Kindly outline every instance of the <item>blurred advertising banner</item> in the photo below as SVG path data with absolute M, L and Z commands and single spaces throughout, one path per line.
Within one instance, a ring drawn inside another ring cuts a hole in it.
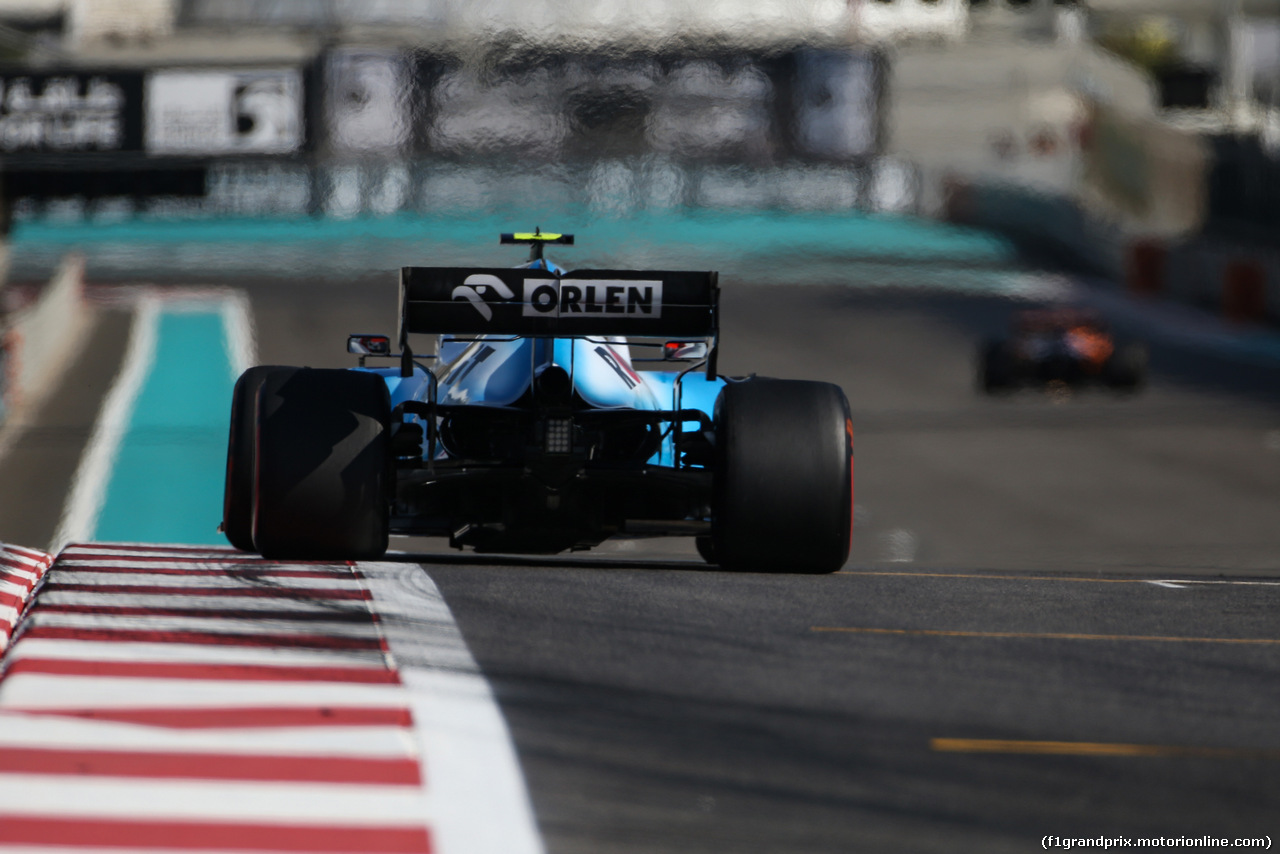
M 796 56 L 795 135 L 801 153 L 824 158 L 841 159 L 862 157 L 875 153 L 878 134 L 879 85 L 877 64 L 872 53 L 844 50 L 804 50 Z
M 674 64 L 658 82 L 652 101 L 652 108 L 645 118 L 645 139 L 650 149 L 665 154 L 681 154 L 693 157 L 728 157 L 761 158 L 770 152 L 771 106 L 775 86 L 758 63 L 745 63 L 729 68 L 707 60 L 690 59 Z
M 881 122 L 882 63 L 873 51 L 862 49 L 799 49 L 773 53 L 742 51 L 731 55 L 709 51 L 637 52 L 621 56 L 589 53 L 559 54 L 483 64 L 441 61 L 433 75 L 427 63 L 419 65 L 418 83 L 428 92 L 416 123 L 425 128 L 423 153 L 470 157 L 489 155 L 595 159 L 657 154 L 680 161 L 765 163 L 793 159 L 827 162 L 850 162 L 874 156 L 878 151 Z
M 463 165 L 577 166 L 592 177 L 592 194 L 621 201 L 644 189 L 646 197 L 673 199 L 695 196 L 714 207 L 732 197 L 785 195 L 768 177 L 747 183 L 726 177 L 735 166 L 805 174 L 804 191 L 820 206 L 848 207 L 869 194 L 873 171 L 876 197 L 895 207 L 914 193 L 893 169 L 873 169 L 883 134 L 884 57 L 873 49 L 852 47 L 727 50 L 722 47 L 680 44 L 661 48 L 498 51 L 484 55 L 360 45 L 330 45 L 302 58 L 259 61 L 251 66 L 203 66 L 0 74 L 0 156 L 5 160 L 6 190 L 14 199 L 116 199 L 125 207 L 153 197 L 260 199 L 248 175 L 280 169 L 288 207 L 344 210 L 368 202 L 375 210 L 392 210 L 418 195 L 417 175 Z M 845 177 L 827 183 L 808 167 L 830 167 Z M 429 180 L 433 193 L 449 182 L 436 176 Z
M 404 151 L 409 141 L 412 124 L 411 100 L 414 95 L 414 77 L 408 56 L 400 51 L 338 48 L 328 53 L 325 64 L 324 120 L 330 152 L 337 154 L 396 154 Z
M 0 154 L 64 154 L 84 152 L 116 152 L 139 151 L 142 147 L 142 102 L 143 76 L 141 72 L 94 72 L 77 71 L 61 73 L 14 73 L 0 75 Z
M 304 142 L 304 90 L 301 72 L 297 68 L 170 70 L 152 72 L 146 79 L 145 147 L 149 154 L 180 155 L 287 154 L 300 151 Z
M 1207 183 L 1210 155 L 1205 142 L 1195 134 L 1170 127 L 1150 118 L 1132 117 L 1098 103 L 1091 103 L 1081 140 L 1084 174 L 1084 194 L 1088 201 L 1123 219 L 1128 226 L 1152 235 L 1173 236 L 1198 230 L 1204 222 L 1207 205 Z

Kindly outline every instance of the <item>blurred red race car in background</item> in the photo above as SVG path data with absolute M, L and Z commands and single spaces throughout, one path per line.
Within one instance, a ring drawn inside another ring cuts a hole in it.
M 1145 381 L 1148 349 L 1140 342 L 1118 343 L 1099 314 L 1091 310 L 1076 308 L 1024 309 L 1013 316 L 1010 336 L 986 341 L 979 355 L 979 387 L 988 394 L 1026 387 L 1078 387 L 1095 384 L 1121 391 L 1137 391 Z

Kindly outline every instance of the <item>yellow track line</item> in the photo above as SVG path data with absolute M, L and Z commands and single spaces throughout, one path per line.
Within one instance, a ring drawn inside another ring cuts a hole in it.
M 1005 639 L 1031 639 L 1152 642 L 1175 643 L 1243 644 L 1248 645 L 1280 645 L 1280 639 L 1266 638 L 1222 638 L 1122 635 L 1071 633 L 995 632 L 913 629 L 897 629 L 866 627 L 846 627 L 812 626 L 809 631 L 816 632 L 889 635 Z
M 998 754 L 1141 757 L 1280 760 L 1280 749 L 1219 748 L 1169 745 L 1018 740 L 946 738 L 932 738 L 929 743 L 930 749 L 936 752 L 957 753 L 987 753 Z

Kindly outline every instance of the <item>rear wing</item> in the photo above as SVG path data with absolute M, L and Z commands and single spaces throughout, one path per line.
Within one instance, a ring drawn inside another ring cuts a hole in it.
M 714 338 L 718 330 L 718 274 L 713 272 L 578 270 L 558 276 L 554 271 L 522 268 L 405 267 L 401 269 L 399 338 L 403 349 L 409 334 L 510 335 L 529 337 L 575 337 L 615 335 L 621 336 Z

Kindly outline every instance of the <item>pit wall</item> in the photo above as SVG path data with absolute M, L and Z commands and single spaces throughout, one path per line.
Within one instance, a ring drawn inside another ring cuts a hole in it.
M 1173 299 L 1215 313 L 1232 322 L 1280 324 L 1280 245 L 1241 241 L 1204 232 L 1164 237 L 1135 232 L 1090 213 L 1074 199 L 1017 186 L 952 179 L 944 184 L 942 217 L 949 221 L 994 231 L 1009 238 L 1031 257 L 1115 283 L 1116 287 L 1138 296 Z
M 1123 281 L 1130 292 L 1140 295 L 1170 298 L 1218 313 L 1229 321 L 1280 323 L 1280 247 L 1256 246 L 1213 237 L 1199 236 L 1178 241 L 1143 239 L 1130 240 L 1124 247 Z
M 1155 106 L 1131 97 L 1123 104 L 1078 91 L 1072 95 L 1079 107 L 1066 150 L 1071 168 L 1055 182 L 1014 168 L 1022 161 L 1011 160 L 1000 167 L 938 174 L 927 186 L 928 210 L 955 222 L 995 231 L 1013 240 L 1034 259 L 1106 280 L 1137 295 L 1169 298 L 1242 322 L 1280 322 L 1280 160 L 1253 138 L 1199 130 L 1153 112 Z
M 53 561 L 52 555 L 39 551 L 0 543 L 0 658 L 8 647 L 17 624 Z

